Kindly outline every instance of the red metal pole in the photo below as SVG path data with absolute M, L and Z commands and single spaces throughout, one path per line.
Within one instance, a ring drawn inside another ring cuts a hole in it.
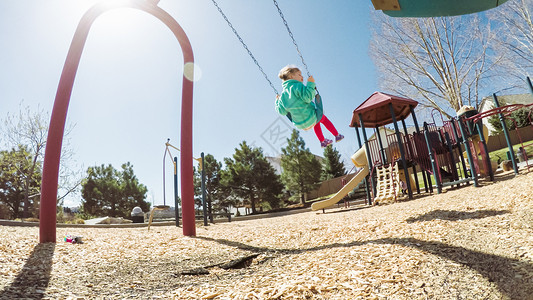
M 98 13 L 96 9 L 90 9 L 84 16 L 79 24 L 70 47 L 62 73 L 59 84 L 52 112 L 44 157 L 40 207 L 40 243 L 56 242 L 56 218 L 58 178 L 61 149 L 67 112 L 73 85 L 76 73 L 85 42 L 91 25 Z
M 182 83 L 182 98 L 181 121 L 181 142 L 180 140 L 181 156 L 180 160 L 182 203 L 182 223 L 184 236 L 196 236 L 196 229 L 194 204 L 193 167 L 192 134 L 193 120 L 192 122 L 193 110 L 193 96 L 194 60 L 192 48 L 188 39 L 185 33 L 179 24 L 169 15 L 161 9 L 157 7 L 159 13 L 154 15 L 164 22 L 172 31 L 178 40 L 182 50 L 184 58 L 184 71 Z
M 196 230 L 194 204 L 193 169 L 192 135 L 192 112 L 193 82 L 188 80 L 184 77 L 183 81 L 182 100 L 181 127 L 181 166 L 181 181 L 182 203 L 182 222 L 183 234 L 186 236 L 196 236 Z
M 98 16 L 107 11 L 118 8 L 136 8 L 151 14 L 159 19 L 174 33 L 181 47 L 184 58 L 184 71 L 182 90 L 181 148 L 182 196 L 183 234 L 189 236 L 195 236 L 194 199 L 192 157 L 192 132 L 193 70 L 194 59 L 191 45 L 185 33 L 179 24 L 166 12 L 157 6 L 158 1 L 140 0 L 130 0 L 128 1 L 109 1 L 95 5 L 83 16 L 79 24 L 70 47 L 61 76 L 52 112 L 43 166 L 40 209 L 40 243 L 56 242 L 56 219 L 58 178 L 60 157 L 67 112 L 75 77 L 81 56 L 91 25 Z M 189 74 L 184 72 L 190 68 Z

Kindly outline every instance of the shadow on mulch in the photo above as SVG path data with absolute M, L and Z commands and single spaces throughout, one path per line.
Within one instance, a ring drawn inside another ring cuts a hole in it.
M 398 244 L 418 249 L 431 254 L 439 256 L 470 268 L 476 271 L 490 282 L 494 283 L 502 293 L 510 297 L 510 299 L 532 299 L 533 291 L 533 285 L 528 280 L 528 274 L 532 274 L 533 270 L 533 264 L 524 261 L 477 251 L 461 247 L 453 246 L 444 243 L 432 241 L 425 241 L 413 238 L 403 238 L 397 239 L 391 238 L 387 238 L 369 242 L 384 244 Z
M 23 298 L 28 299 L 42 299 L 50 281 L 52 266 L 52 261 L 56 243 L 42 243 L 36 245 L 22 269 L 15 279 L 12 284 L 0 292 L 0 299 L 19 299 Z
M 216 239 L 198 236 L 199 239 L 216 242 L 225 245 L 257 253 L 276 253 L 290 255 L 323 250 L 333 248 L 344 248 L 355 247 L 370 244 L 383 244 L 400 245 L 417 249 L 455 262 L 476 271 L 490 282 L 494 283 L 500 291 L 511 299 L 532 299 L 533 291 L 533 284 L 528 281 L 529 274 L 533 274 L 533 264 L 510 258 L 476 251 L 462 247 L 452 246 L 444 243 L 433 241 L 426 241 L 414 238 L 387 238 L 364 241 L 355 241 L 348 243 L 336 243 L 305 249 L 282 249 L 262 247 L 256 247 L 239 242 L 222 239 Z
M 479 210 L 468 212 L 463 211 L 445 210 L 434 210 L 434 211 L 415 217 L 411 217 L 405 220 L 408 223 L 412 223 L 417 222 L 437 220 L 443 220 L 454 221 L 470 219 L 480 219 L 510 213 L 510 211 L 506 210 Z
M 493 184 L 497 182 L 500 182 L 510 180 L 516 177 L 517 176 L 524 175 L 528 173 L 530 173 L 526 170 L 528 169 L 520 168 L 518 174 L 514 173 L 514 171 L 508 171 L 500 173 L 494 175 L 494 181 L 490 181 L 490 180 L 487 176 L 486 178 L 480 177 L 478 182 L 480 186 L 481 187 Z

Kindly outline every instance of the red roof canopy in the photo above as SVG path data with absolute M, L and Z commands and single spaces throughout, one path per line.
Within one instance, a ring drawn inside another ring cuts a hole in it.
M 419 103 L 414 100 L 398 96 L 391 95 L 380 92 L 375 92 L 358 107 L 354 110 L 352 119 L 349 127 L 361 127 L 359 116 L 361 113 L 365 128 L 374 128 L 392 123 L 392 118 L 389 104 L 392 104 L 397 122 L 408 117 L 411 111 L 409 106 L 416 107 Z

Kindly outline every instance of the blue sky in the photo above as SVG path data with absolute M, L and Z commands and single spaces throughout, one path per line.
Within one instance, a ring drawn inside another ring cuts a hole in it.
M 75 126 L 70 138 L 76 161 L 84 170 L 90 166 L 110 163 L 118 169 L 122 163 L 131 162 L 140 181 L 149 188 L 148 201 L 163 204 L 162 175 L 163 154 L 167 137 L 175 147 L 180 145 L 181 84 L 183 57 L 177 40 L 160 21 L 144 12 L 131 9 L 109 11 L 97 19 L 93 25 L 81 59 L 70 103 L 67 123 Z M 242 140 L 263 149 L 265 154 L 273 156 L 279 154 L 283 139 L 290 134 L 291 126 L 274 111 L 274 92 L 210 0 L 161 0 L 159 6 L 173 16 L 186 32 L 193 48 L 196 66 L 194 89 L 193 152 L 196 158 L 202 152 L 212 154 L 219 161 L 231 156 Z M 346 139 L 334 145 L 345 159 L 358 149 L 354 128 L 348 127 L 352 111 L 377 89 L 375 69 L 368 55 L 370 13 L 374 10 L 370 1 L 316 1 L 293 0 L 278 1 L 324 100 L 325 113 Z M 21 101 L 33 108 L 40 107 L 51 113 L 62 68 L 77 25 L 83 14 L 99 0 L 9 0 L 0 2 L 0 98 L 1 118 L 8 112 L 16 113 Z M 303 65 L 272 1 L 218 0 L 219 4 L 277 89 L 281 91 L 281 82 L 277 77 L 278 71 L 287 64 Z M 314 133 L 309 131 L 300 133 L 312 152 L 320 156 L 323 152 Z M 71 206 L 79 204 L 79 197 L 71 198 L 64 204 Z M 166 184 L 167 204 L 172 193 L 171 181 Z

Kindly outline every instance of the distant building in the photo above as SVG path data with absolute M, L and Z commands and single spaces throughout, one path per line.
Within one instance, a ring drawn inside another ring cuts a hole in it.
M 515 104 L 533 104 L 533 95 L 529 94 L 516 94 L 514 95 L 507 95 L 497 96 L 498 101 L 501 106 Z M 481 113 L 495 108 L 493 97 L 489 96 L 482 99 L 482 100 L 479 106 L 479 112 Z M 488 121 L 488 117 L 483 119 L 483 123 L 488 129 L 490 133 L 494 131 L 493 125 L 492 127 Z

